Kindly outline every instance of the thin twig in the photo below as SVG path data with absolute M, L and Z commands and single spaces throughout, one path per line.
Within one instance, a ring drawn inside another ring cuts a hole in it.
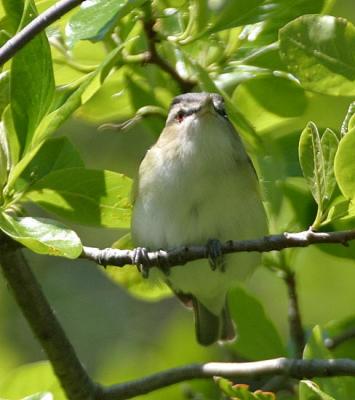
M 315 244 L 340 244 L 347 245 L 348 242 L 355 239 L 355 230 L 331 232 L 315 232 L 308 230 L 303 232 L 293 233 L 286 233 L 267 236 L 257 239 L 238 241 L 229 240 L 221 245 L 221 250 L 223 254 L 239 252 L 267 252 L 289 248 L 304 247 Z M 208 246 L 182 246 L 171 250 L 161 250 L 148 252 L 144 258 L 140 262 L 147 268 L 156 266 L 161 267 L 170 267 L 187 264 L 187 262 L 208 257 Z M 81 257 L 91 260 L 102 266 L 110 265 L 120 267 L 127 265 L 135 265 L 137 252 L 135 249 L 131 250 L 124 250 L 108 248 L 104 249 L 100 249 L 92 247 L 84 247 Z
M 289 302 L 288 309 L 289 328 L 291 341 L 293 345 L 296 358 L 302 358 L 303 351 L 305 346 L 305 336 L 303 328 L 301 319 L 301 315 L 299 307 L 296 285 L 295 274 L 291 271 L 286 271 L 285 274 L 284 280 L 287 286 Z
M 21 48 L 52 23 L 60 18 L 72 9 L 84 1 L 85 0 L 61 0 L 45 11 L 34 19 L 19 32 L 5 43 L 0 49 L 0 65 L 3 64 L 16 54 Z
M 218 363 L 194 364 L 163 371 L 143 378 L 102 389 L 100 400 L 121 400 L 130 398 L 150 392 L 176 383 L 194 379 L 209 378 L 209 377 L 218 376 L 238 378 L 254 378 L 273 375 L 286 376 L 300 379 L 305 378 L 340 376 L 355 376 L 355 361 L 346 359 L 328 360 L 304 360 L 280 358 L 276 359 L 244 363 Z
M 8 283 L 21 310 L 46 353 L 57 376 L 69 400 L 87 400 L 95 398 L 100 389 L 91 380 L 79 360 L 60 323 L 56 317 L 35 277 L 29 267 L 21 251 L 11 241 L 1 240 L 0 257 L 0 262 L 4 276 Z
M 325 346 L 330 350 L 333 350 L 338 346 L 349 340 L 355 339 L 355 327 L 353 327 L 343 332 L 338 335 L 331 338 L 326 338 L 324 342 Z
M 145 62 L 157 65 L 163 70 L 169 74 L 177 83 L 183 93 L 190 92 L 197 83 L 189 80 L 185 79 L 179 75 L 177 71 L 163 58 L 159 54 L 156 47 L 157 39 L 157 35 L 154 29 L 155 21 L 152 14 L 152 11 L 150 2 L 146 2 L 143 7 L 145 14 L 143 21 L 144 30 L 146 34 L 148 45 L 148 50 Z

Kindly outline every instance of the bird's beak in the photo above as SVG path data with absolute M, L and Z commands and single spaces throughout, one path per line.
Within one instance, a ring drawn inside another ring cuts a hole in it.
M 211 112 L 214 111 L 213 101 L 212 96 L 208 95 L 206 97 L 201 104 L 200 110 L 200 114 L 203 114 L 207 112 Z

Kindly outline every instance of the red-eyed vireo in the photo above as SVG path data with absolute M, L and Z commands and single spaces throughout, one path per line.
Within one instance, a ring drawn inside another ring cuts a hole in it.
M 201 93 L 188 93 L 176 97 L 171 105 L 165 127 L 156 143 L 147 153 L 140 166 L 134 196 L 134 206 L 132 220 L 132 237 L 134 244 L 151 250 L 168 249 L 183 245 L 191 245 L 211 243 L 211 239 L 222 241 L 233 239 L 241 240 L 261 237 L 267 233 L 266 217 L 262 203 L 256 173 L 237 133 L 229 121 L 225 111 L 223 98 L 219 94 Z M 230 319 L 226 303 L 226 293 L 239 280 L 246 278 L 260 262 L 260 255 L 256 253 L 236 253 L 225 256 L 223 267 L 212 269 L 207 259 L 193 261 L 181 266 L 171 268 L 169 274 L 160 273 L 164 280 L 184 303 L 194 309 L 197 341 L 203 345 L 209 345 L 218 340 L 231 340 L 235 337 L 233 324 Z

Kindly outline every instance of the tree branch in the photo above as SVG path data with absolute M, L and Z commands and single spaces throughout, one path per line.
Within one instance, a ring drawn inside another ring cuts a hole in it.
M 3 64 L 16 54 L 21 48 L 52 23 L 60 18 L 72 9 L 84 1 L 85 0 L 61 0 L 38 16 L 13 37 L 6 42 L 0 49 L 0 65 Z
M 355 361 L 346 359 L 326 360 L 304 360 L 279 358 L 269 360 L 244 363 L 218 363 L 194 364 L 171 369 L 136 380 L 116 385 L 103 389 L 100 400 L 119 400 L 126 399 L 147 393 L 176 383 L 194 379 L 209 378 L 209 377 L 218 376 L 238 378 L 254 378 L 271 375 L 286 376 L 300 379 L 305 378 L 340 376 L 355 376 Z
M 172 66 L 163 58 L 159 54 L 156 47 L 157 37 L 154 27 L 155 21 L 152 14 L 152 11 L 150 2 L 146 2 L 143 7 L 145 14 L 143 22 L 144 31 L 145 31 L 148 43 L 148 53 L 147 51 L 145 62 L 157 65 L 166 72 L 176 81 L 180 88 L 183 93 L 190 92 L 197 82 L 193 82 L 189 80 L 182 78 Z
M 221 250 L 223 254 L 239 252 L 267 252 L 289 248 L 304 247 L 315 244 L 341 244 L 346 246 L 348 242 L 355 239 L 355 230 L 332 232 L 315 232 L 311 230 L 295 233 L 287 233 L 267 236 L 257 239 L 238 241 L 229 240 L 221 245 Z M 185 264 L 196 259 L 208 258 L 208 250 L 207 246 L 183 246 L 170 250 L 161 250 L 148 252 L 140 261 L 146 268 L 155 267 L 171 267 Z M 81 257 L 95 262 L 100 265 L 104 266 L 109 265 L 120 267 L 128 264 L 135 265 L 136 261 L 137 249 L 129 250 L 111 249 L 113 248 L 100 249 L 92 247 L 84 247 Z
M 94 399 L 100 389 L 90 379 L 76 354 L 61 325 L 47 301 L 35 277 L 29 267 L 22 253 L 13 242 L 5 240 L 1 240 L 0 255 L 0 262 L 4 276 L 8 283 L 21 310 L 35 335 L 41 344 L 47 355 L 55 372 L 69 400 L 84 400 Z
M 289 304 L 288 307 L 289 331 L 292 343 L 294 347 L 295 356 L 298 358 L 302 358 L 303 351 L 305 346 L 305 336 L 302 324 L 301 318 L 296 287 L 296 283 L 295 276 L 294 272 L 286 270 L 284 280 L 286 284 L 288 291 Z

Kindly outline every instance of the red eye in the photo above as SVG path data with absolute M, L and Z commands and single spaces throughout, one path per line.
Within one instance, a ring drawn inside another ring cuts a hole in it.
M 184 113 L 181 111 L 179 111 L 176 115 L 175 119 L 176 119 L 177 122 L 181 123 L 183 121 L 184 117 Z

